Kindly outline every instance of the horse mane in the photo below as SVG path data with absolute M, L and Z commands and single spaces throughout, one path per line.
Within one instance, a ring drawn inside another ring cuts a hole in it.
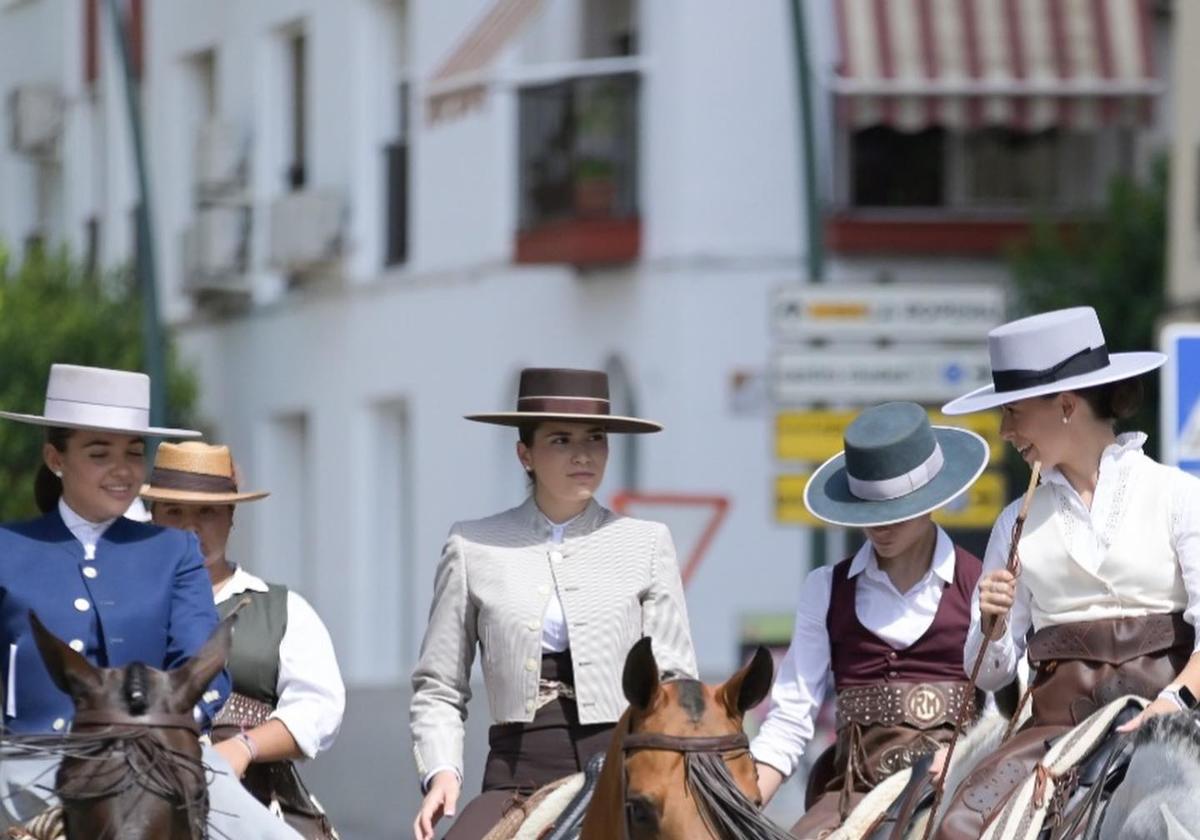
M 581 827 L 580 838 L 611 838 L 621 836 L 619 825 L 610 825 L 605 822 L 609 814 L 616 813 L 623 819 L 624 809 L 621 805 L 622 790 L 620 774 L 624 772 L 623 735 L 630 731 L 631 707 L 626 709 L 618 720 L 605 755 L 605 761 L 596 785 L 592 800 Z
M 1150 742 L 1165 743 L 1180 751 L 1186 752 L 1200 764 L 1200 718 L 1194 712 L 1180 712 L 1180 713 L 1157 715 L 1149 719 L 1135 732 L 1134 743 L 1136 749 Z

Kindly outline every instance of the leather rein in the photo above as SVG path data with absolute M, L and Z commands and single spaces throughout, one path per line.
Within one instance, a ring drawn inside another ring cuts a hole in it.
M 75 713 L 71 729 L 82 727 L 90 728 L 109 727 L 133 727 L 145 729 L 177 729 L 189 731 L 199 737 L 200 733 L 199 726 L 191 714 L 176 714 L 155 712 L 135 716 L 127 713 L 116 711 L 86 710 Z

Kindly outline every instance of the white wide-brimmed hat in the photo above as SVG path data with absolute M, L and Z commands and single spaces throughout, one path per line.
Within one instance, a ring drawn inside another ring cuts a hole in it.
M 198 437 L 202 434 L 194 430 L 150 426 L 150 378 L 144 373 L 54 363 L 50 370 L 43 415 L 34 415 L 0 410 L 0 417 L 34 425 L 109 432 L 131 435 L 181 438 Z
M 945 414 L 956 415 L 985 410 L 1031 397 L 1084 389 L 1137 376 L 1160 367 L 1167 357 L 1158 351 L 1109 353 L 1097 314 L 1092 307 L 1083 306 L 1037 314 L 996 327 L 987 334 L 993 383 L 949 402 L 942 409 Z

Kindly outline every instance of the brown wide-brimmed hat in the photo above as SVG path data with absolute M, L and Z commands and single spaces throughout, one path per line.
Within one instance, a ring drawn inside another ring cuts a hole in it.
M 624 433 L 648 433 L 662 431 L 662 424 L 653 421 L 611 414 L 607 373 L 601 371 L 555 368 L 526 368 L 521 372 L 516 411 L 484 413 L 465 415 L 467 420 L 507 426 L 518 426 L 554 420 L 595 424 L 611 432 Z
M 186 442 L 178 444 L 164 443 L 159 446 L 149 481 L 141 488 L 140 497 L 153 502 L 184 504 L 232 504 L 259 500 L 270 494 L 265 491 L 239 492 L 232 458 L 228 447 L 194 442 Z

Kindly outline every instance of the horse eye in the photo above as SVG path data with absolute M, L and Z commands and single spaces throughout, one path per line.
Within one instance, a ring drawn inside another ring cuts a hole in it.
M 658 821 L 658 813 L 654 804 L 647 798 L 643 796 L 637 796 L 628 800 L 626 804 L 627 813 L 632 824 L 647 828 L 656 826 Z

